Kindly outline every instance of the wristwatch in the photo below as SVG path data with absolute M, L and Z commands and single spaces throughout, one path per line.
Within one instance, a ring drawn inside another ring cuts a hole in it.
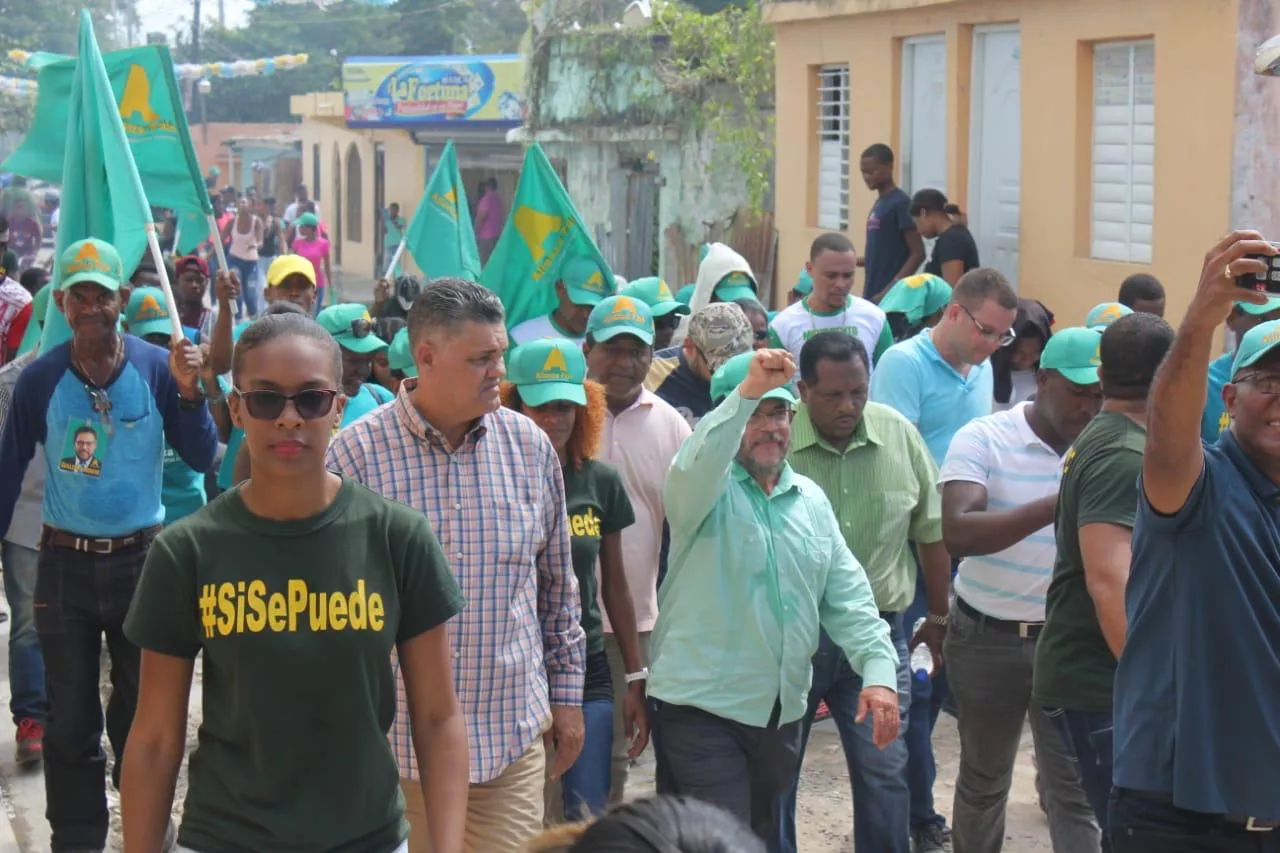
M 179 392 L 178 397 L 180 410 L 185 411 L 197 411 L 206 405 L 206 397 L 202 390 L 196 398 L 188 398 L 184 396 Z
M 647 681 L 649 674 L 649 669 L 646 667 L 637 672 L 625 674 L 625 683 L 629 685 L 636 682 L 643 681 Z
M 930 613 L 926 615 L 926 623 L 940 627 L 947 627 L 949 620 L 949 615 L 938 615 Z

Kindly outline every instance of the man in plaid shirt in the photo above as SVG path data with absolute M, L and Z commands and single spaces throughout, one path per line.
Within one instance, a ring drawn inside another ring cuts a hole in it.
M 407 323 L 418 379 L 406 380 L 397 399 L 349 426 L 332 440 L 329 467 L 427 515 L 469 604 L 450 626 L 456 684 L 468 728 L 470 775 L 466 844 L 467 853 L 516 853 L 541 830 L 547 769 L 544 736 L 555 749 L 552 779 L 574 764 L 583 742 L 582 702 L 585 672 L 585 635 L 580 626 L 580 597 L 572 564 L 560 462 L 550 441 L 531 420 L 500 406 L 499 389 L 507 343 L 502 304 L 494 294 L 477 284 L 448 278 L 434 281 L 415 299 Z M 411 828 L 410 853 L 428 853 L 427 820 L 418 783 L 403 683 L 397 680 L 397 716 L 389 738 L 400 767 Z

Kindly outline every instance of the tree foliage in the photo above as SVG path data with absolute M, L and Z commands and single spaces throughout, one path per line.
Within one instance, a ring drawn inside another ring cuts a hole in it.
M 526 25 L 517 0 L 400 0 L 385 8 L 346 0 L 319 8 L 304 4 L 268 4 L 253 9 L 245 26 L 238 28 L 210 28 L 203 30 L 198 58 L 188 35 L 179 34 L 175 55 L 178 62 L 230 61 L 299 53 L 309 53 L 309 63 L 301 68 L 264 76 L 214 79 L 206 103 L 208 121 L 289 122 L 291 95 L 341 89 L 341 63 L 347 56 L 406 56 L 476 52 L 500 52 L 514 49 Z

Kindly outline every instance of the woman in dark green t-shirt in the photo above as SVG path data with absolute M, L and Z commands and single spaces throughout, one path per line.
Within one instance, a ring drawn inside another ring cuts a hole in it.
M 308 316 L 265 316 L 244 331 L 235 349 L 230 412 L 252 460 L 252 477 L 193 515 L 166 529 L 151 547 L 126 621 L 125 634 L 142 649 L 139 703 L 123 763 L 122 801 L 126 850 L 161 850 L 187 738 L 188 703 L 196 656 L 202 653 L 202 717 L 178 841 L 180 852 L 209 853 L 233 850 L 381 853 L 406 850 L 408 832 L 396 761 L 386 737 L 399 703 L 410 714 L 435 853 L 462 853 L 468 787 L 468 744 L 454 685 L 446 622 L 465 605 L 439 545 L 423 516 L 324 469 L 330 430 L 343 417 L 342 358 L 333 337 Z
M 636 629 L 634 608 L 623 567 L 620 531 L 634 523 L 634 512 L 616 468 L 594 458 L 605 419 L 605 401 L 602 387 L 586 380 L 586 361 L 581 349 L 566 339 L 532 340 L 510 353 L 508 375 L 511 382 L 503 385 L 503 404 L 530 417 L 548 435 L 561 460 L 571 538 L 572 561 L 580 588 L 582 609 L 581 624 L 586 635 L 588 656 L 583 708 L 585 740 L 577 762 L 563 775 L 563 816 L 573 820 L 604 812 L 610 791 L 614 696 L 597 597 L 596 566 L 599 561 L 600 593 L 627 668 L 628 691 L 623 701 L 632 758 L 638 756 L 648 742 L 648 726 L 644 690 L 647 674 Z

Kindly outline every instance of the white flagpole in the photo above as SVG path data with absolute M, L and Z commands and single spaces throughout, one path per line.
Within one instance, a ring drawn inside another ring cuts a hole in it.
M 174 342 L 180 342 L 184 336 L 176 302 L 161 251 L 154 223 L 147 223 L 146 232 L 149 249 L 155 264 L 171 322 Z
M 398 264 L 407 244 L 405 240 L 401 240 L 392 256 L 386 271 L 384 277 L 390 279 L 394 270 Z

